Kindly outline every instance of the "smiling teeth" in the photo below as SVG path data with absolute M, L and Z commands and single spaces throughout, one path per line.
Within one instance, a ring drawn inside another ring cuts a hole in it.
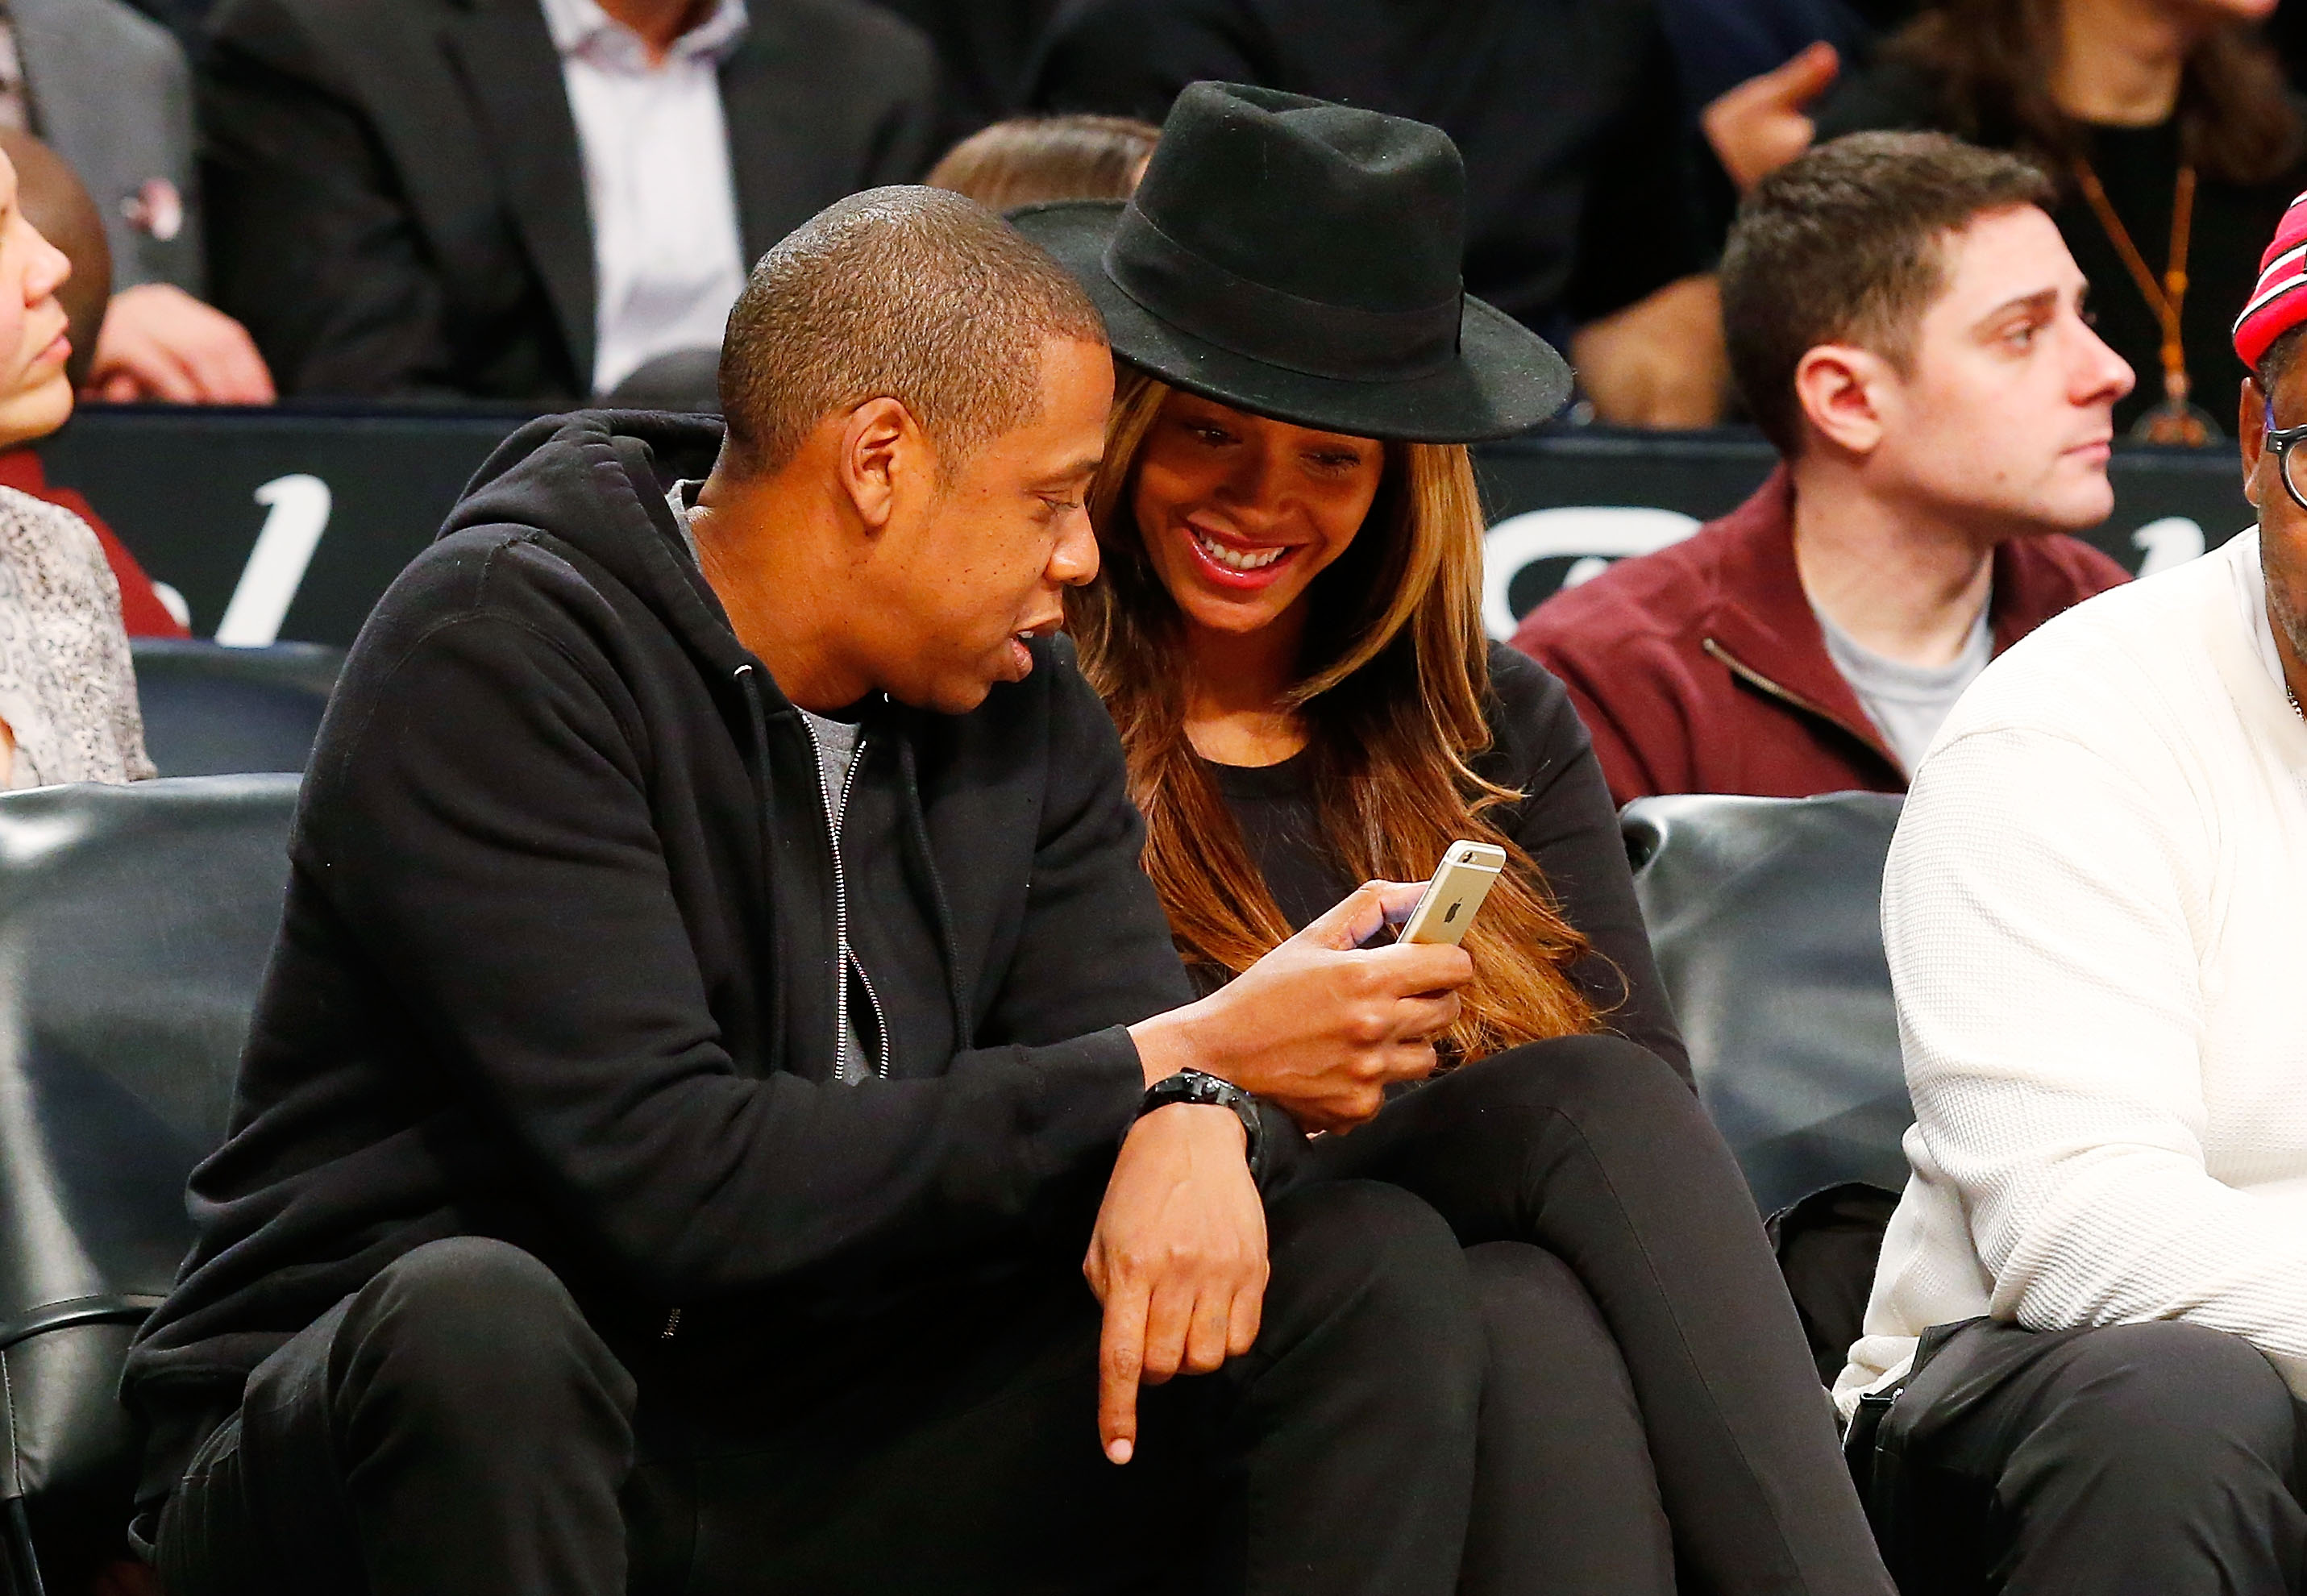
M 1243 553 L 1229 549 L 1196 531 L 1193 535 L 1199 548 L 1214 562 L 1232 570 L 1242 571 L 1255 571 L 1269 566 L 1287 552 L 1286 547 L 1276 547 L 1252 553 Z

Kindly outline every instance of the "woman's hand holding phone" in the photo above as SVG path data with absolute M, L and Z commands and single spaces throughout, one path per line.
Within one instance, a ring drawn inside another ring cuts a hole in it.
M 1407 920 L 1427 884 L 1370 881 L 1219 991 L 1195 1004 L 1131 1027 L 1150 1083 L 1188 1067 L 1220 1076 L 1287 1110 L 1305 1129 L 1345 1132 L 1370 1120 L 1383 1104 L 1385 1085 L 1430 1075 L 1437 1060 L 1431 1040 L 1456 1020 L 1458 991 L 1472 976 L 1469 957 L 1456 946 L 1407 944 L 1363 948 L 1383 927 Z

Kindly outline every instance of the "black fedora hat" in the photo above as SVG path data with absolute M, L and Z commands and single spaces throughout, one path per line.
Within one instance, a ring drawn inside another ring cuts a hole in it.
M 1463 442 L 1518 433 L 1554 415 L 1570 393 L 1570 368 L 1548 344 L 1497 309 L 1462 291 L 1465 172 L 1457 148 L 1442 131 L 1419 122 L 1256 87 L 1200 82 L 1179 95 L 1133 200 L 1057 202 L 1019 209 L 1009 219 L 1081 279 L 1104 315 L 1116 356 L 1173 385 L 1255 413 L 1329 431 L 1416 442 Z

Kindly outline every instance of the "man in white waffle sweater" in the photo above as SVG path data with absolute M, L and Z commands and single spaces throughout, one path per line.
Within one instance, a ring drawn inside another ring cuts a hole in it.
M 1913 1173 L 1885 1240 L 1864 1328 L 1835 1390 L 1884 1551 L 1906 1596 L 1959 1592 L 2260 1595 L 2299 1592 L 2307 1548 L 2297 1397 L 2307 1394 L 2307 195 L 2286 217 L 2235 339 L 2255 377 L 2241 396 L 2242 459 L 2260 527 L 2186 566 L 2097 597 L 2048 623 L 1993 664 L 1955 708 L 1920 766 L 1888 862 L 1882 913 L 1917 1124 L 1905 1140 Z

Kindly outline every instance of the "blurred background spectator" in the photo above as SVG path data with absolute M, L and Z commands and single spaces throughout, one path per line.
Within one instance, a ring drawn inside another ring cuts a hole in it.
M 1914 13 L 1912 0 L 1659 0 L 1661 13 L 1678 63 L 1688 103 L 1696 110 L 1738 89 L 1756 82 L 1809 50 L 1826 47 L 1812 56 L 1813 71 L 1789 76 L 1799 85 L 1814 84 L 1807 97 L 1797 91 L 1788 97 L 1800 105 L 1831 83 L 1838 65 L 1866 62 L 1876 41 L 1896 31 Z M 1822 75 L 1813 75 L 1821 62 L 1826 66 Z
M 75 781 L 118 782 L 149 777 L 134 682 L 115 588 L 97 537 L 83 520 L 52 502 L 0 486 L 0 790 Z M 12 449 L 56 430 L 71 414 L 74 396 L 64 368 L 69 354 L 67 314 L 57 295 L 72 270 L 72 262 L 35 228 L 20 202 L 13 165 L 0 155 L 0 449 Z
M 1726 385 L 1716 300 L 1694 221 L 1694 179 L 1674 60 L 1654 0 L 1068 0 L 1053 22 L 1030 81 L 1029 101 L 1041 109 L 1128 115 L 1160 121 L 1178 90 L 1198 78 L 1248 82 L 1433 122 L 1453 135 L 1467 162 L 1470 209 L 1464 286 L 1549 339 L 1567 344 L 1595 414 L 1607 420 L 1649 425 L 1702 425 L 1718 418 Z
M 68 162 L 94 197 L 109 248 L 113 296 L 104 326 L 83 347 L 92 358 L 80 379 L 91 393 L 106 399 L 262 404 L 274 398 L 270 373 L 244 329 L 203 302 L 203 235 L 194 179 L 192 90 L 184 56 L 169 33 L 119 0 L 8 0 L 0 8 L 0 126 L 39 133 Z
M 1737 193 L 1747 192 L 1771 172 L 1805 151 L 1816 137 L 1816 125 L 1807 111 L 1835 84 L 1844 67 L 1844 51 L 1828 39 L 1814 39 L 1772 66 L 1704 101 L 1701 119 L 1707 142 Z
M 918 178 L 933 153 L 936 67 L 929 43 L 904 21 L 852 0 L 227 0 L 214 12 L 200 87 L 218 297 L 248 323 L 287 393 L 377 396 L 439 395 L 564 402 L 606 391 L 655 358 L 716 345 L 750 260 L 824 205 L 858 188 Z
M 1131 117 L 1076 115 L 1008 119 L 982 129 L 948 152 L 924 180 L 930 185 L 962 193 L 997 211 L 1043 202 L 1079 199 L 1126 199 L 1134 192 L 1162 132 L 1154 124 Z
M 876 0 L 877 4 L 913 23 L 932 41 L 943 66 L 945 136 L 940 142 L 950 142 L 1014 113 L 1022 107 L 1027 72 L 1042 32 L 1058 9 L 1058 0 Z
M 110 294 L 110 255 L 98 208 L 73 170 L 47 145 L 21 130 L 0 128 L 0 150 L 15 169 L 17 204 L 29 224 L 64 256 L 71 271 L 56 294 L 73 349 L 64 368 L 68 387 L 75 391 L 86 382 L 99 328 L 105 322 Z M 137 561 L 79 493 L 47 484 L 42 462 L 29 438 L 0 445 L 0 485 L 68 511 L 87 523 L 97 536 L 119 591 L 121 616 L 129 636 L 188 637 L 183 618 L 165 602 Z
M 2060 187 L 2054 218 L 2093 287 L 2099 330 L 2138 373 L 2138 388 L 2116 410 L 2117 425 L 2178 443 L 2231 429 L 2243 369 L 2231 350 L 2228 330 L 2255 283 L 2260 248 L 2306 179 L 2300 103 L 2258 27 L 2275 12 L 2275 0 L 1951 0 L 1921 14 L 1883 47 L 1872 67 L 1846 75 L 1806 113 L 1802 101 L 1818 86 L 1819 57 L 1797 58 L 1738 103 L 1717 102 L 1707 130 L 1728 170 L 1748 184 L 1816 138 L 1870 128 L 1933 128 L 2037 159 Z
M 107 314 L 111 298 L 112 258 L 99 209 L 76 173 L 46 143 L 22 129 L 0 126 L 0 153 L 6 153 L 16 175 L 16 202 L 36 230 L 66 257 L 71 271 L 56 295 L 65 313 L 72 351 L 64 369 L 75 393 L 84 387 L 92 362 L 98 332 Z
M 1684 542 L 1621 563 L 1537 606 L 1513 639 L 1567 684 L 1617 802 L 1662 793 L 1702 792 L 1795 797 L 1851 790 L 1900 792 L 1951 706 L 1993 656 L 2070 606 L 2126 579 L 2120 566 L 2073 537 L 2105 519 L 2114 501 L 2106 472 L 2113 408 L 2132 387 L 2131 374 L 2084 320 L 2084 280 L 2045 212 L 2051 187 L 2033 163 L 1935 134 L 1871 133 L 1825 143 L 1764 179 L 1741 211 L 1722 260 L 1722 292 L 1733 368 L 1750 412 L 1782 456 L 1782 467 L 1741 507 Z

